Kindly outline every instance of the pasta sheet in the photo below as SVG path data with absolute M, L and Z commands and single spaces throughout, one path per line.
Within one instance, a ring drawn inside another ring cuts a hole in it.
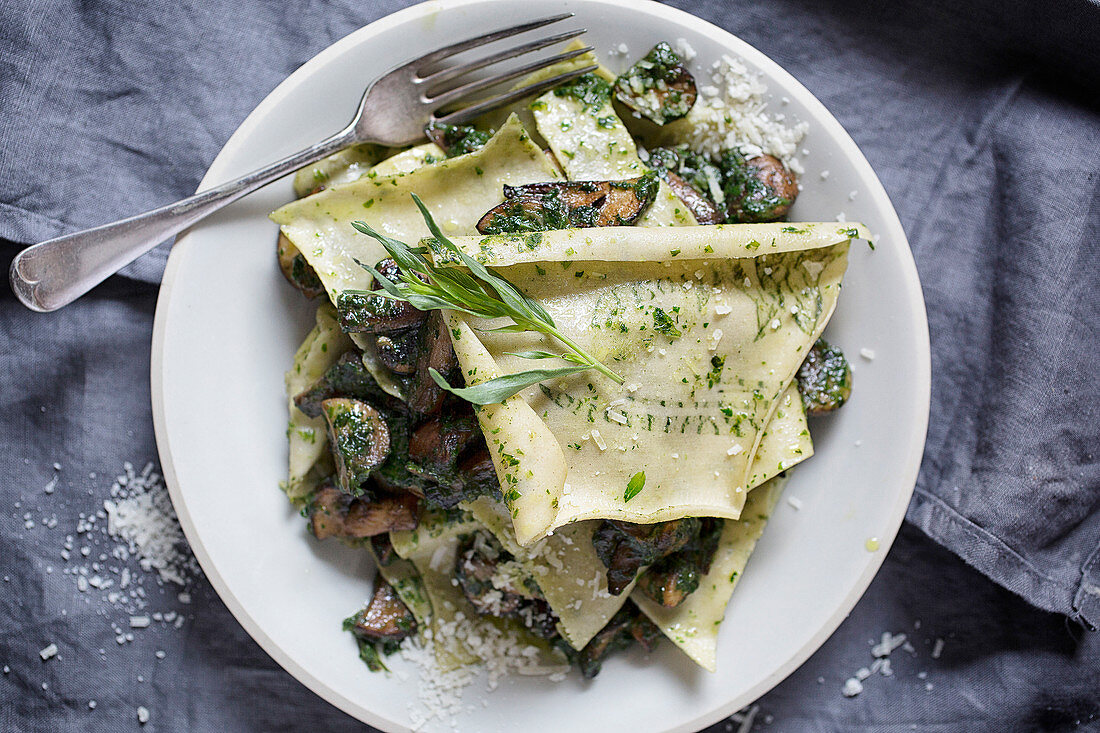
M 611 595 L 607 589 L 607 570 L 595 552 L 591 538 L 598 523 L 591 521 L 573 523 L 560 528 L 552 534 L 525 547 L 518 545 L 510 516 L 502 503 L 487 497 L 463 505 L 479 522 L 491 531 L 505 549 L 515 557 L 525 571 L 536 583 L 559 620 L 558 629 L 564 639 L 577 649 L 583 648 L 623 605 L 633 587 L 633 583 L 619 595 Z M 783 457 L 789 467 L 813 454 L 804 408 L 796 387 L 791 386 L 783 396 L 775 417 L 770 424 L 755 458 L 753 470 L 761 482 L 771 478 Z
M 477 222 L 485 212 L 502 201 L 502 186 L 560 179 L 560 175 L 542 151 L 530 139 L 518 119 L 513 114 L 481 150 L 391 175 L 369 175 L 290 203 L 270 215 L 315 270 L 333 301 L 340 290 L 369 288 L 371 277 L 355 260 L 372 265 L 387 255 L 379 243 L 353 229 L 351 222 L 361 220 L 389 236 L 412 244 L 428 234 L 426 225 L 410 194 L 414 192 L 424 201 L 445 233 L 452 235 L 474 234 Z
M 716 553 L 709 571 L 700 581 L 699 588 L 675 608 L 667 608 L 657 603 L 640 591 L 635 590 L 630 598 L 662 631 L 668 638 L 697 663 L 709 671 L 715 671 L 718 630 L 726 612 L 733 590 L 743 574 L 750 557 L 782 490 L 785 479 L 777 477 L 749 493 L 741 519 L 726 520 Z
M 693 516 L 739 517 L 748 490 L 764 479 L 752 466 L 762 438 L 798 368 L 832 314 L 847 261 L 849 232 L 823 235 L 824 225 L 775 225 L 766 238 L 759 227 L 736 226 L 680 227 L 673 238 L 666 229 L 629 227 L 543 233 L 533 256 L 547 259 L 503 266 L 499 271 L 545 305 L 561 331 L 625 378 L 623 386 L 593 371 L 543 382 L 500 404 L 480 409 L 479 416 L 513 519 L 517 542 L 523 546 L 570 522 L 601 518 L 647 523 Z M 509 354 L 529 350 L 561 350 L 561 345 L 537 333 L 494 333 L 487 330 L 503 324 L 451 315 L 453 341 L 468 384 L 531 368 L 532 362 Z M 495 265 L 499 251 L 515 258 L 514 238 L 459 238 L 455 244 Z M 789 468 L 805 448 L 793 440 L 787 455 L 776 455 L 767 475 Z M 709 260 L 660 256 L 671 244 L 706 251 Z M 628 498 L 625 487 L 637 474 L 645 475 L 643 490 Z M 617 253 L 617 262 L 599 260 Z
M 531 633 L 517 620 L 478 615 L 454 581 L 454 569 L 460 544 L 465 535 L 484 529 L 473 516 L 456 517 L 451 513 L 436 512 L 423 515 L 419 528 L 409 531 L 391 532 L 391 539 L 396 554 L 415 568 L 431 609 L 428 627 L 438 665 L 445 671 L 482 661 L 489 662 L 480 651 L 479 644 L 488 639 L 506 637 L 512 646 L 534 649 L 521 671 L 527 673 L 549 673 L 568 670 L 568 665 L 562 653 Z

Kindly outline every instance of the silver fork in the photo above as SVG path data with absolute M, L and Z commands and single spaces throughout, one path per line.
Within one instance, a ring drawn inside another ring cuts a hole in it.
M 495 86 L 591 51 L 591 47 L 564 52 L 489 77 L 446 88 L 441 87 L 472 72 L 582 35 L 586 29 L 569 31 L 519 45 L 479 59 L 433 71 L 434 67 L 455 55 L 572 17 L 573 13 L 564 13 L 492 32 L 441 48 L 397 67 L 367 87 L 355 116 L 347 127 L 319 143 L 240 178 L 148 212 L 105 225 L 38 243 L 23 250 L 15 257 L 10 270 L 11 285 L 19 300 L 33 311 L 48 312 L 67 305 L 146 252 L 223 207 L 261 187 L 354 143 L 367 142 L 396 147 L 423 140 L 425 126 L 434 122 L 457 125 L 529 95 L 536 94 L 597 67 L 590 65 L 503 93 L 438 117 L 439 110 Z

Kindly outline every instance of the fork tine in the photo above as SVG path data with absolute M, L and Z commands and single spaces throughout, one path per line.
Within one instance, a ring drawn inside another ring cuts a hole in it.
M 469 63 L 444 69 L 420 80 L 423 84 L 438 84 L 488 66 L 542 49 L 577 37 L 585 33 L 587 29 L 577 29 L 518 46 Z
M 528 96 L 540 93 L 571 79 L 596 70 L 599 66 L 594 64 L 557 75 L 551 78 L 523 87 L 511 91 L 497 97 L 493 97 L 473 105 L 448 114 L 442 117 L 437 117 L 433 114 L 431 120 L 437 122 L 445 124 L 460 124 L 475 118 L 486 112 L 493 110 Z
M 424 67 L 465 51 L 557 22 L 572 17 L 574 13 L 564 13 L 495 31 L 447 46 L 425 55 L 411 62 L 416 65 L 416 71 L 418 75 Z
M 438 107 L 501 83 L 515 79 L 593 51 L 593 47 L 584 47 L 533 62 L 492 77 L 477 80 L 426 98 L 427 102 Z

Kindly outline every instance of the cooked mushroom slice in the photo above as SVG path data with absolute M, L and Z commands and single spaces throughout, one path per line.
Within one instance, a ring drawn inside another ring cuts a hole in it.
M 722 223 L 725 218 L 721 211 L 707 198 L 697 191 L 677 174 L 670 171 L 664 176 L 671 190 L 688 208 L 698 223 L 702 225 L 710 225 Z
M 529 629 L 543 638 L 550 638 L 556 635 L 557 619 L 535 583 L 529 576 L 522 575 L 522 569 L 494 538 L 480 531 L 468 538 L 460 549 L 456 559 L 455 574 L 463 593 L 480 615 L 517 618 Z
M 417 624 L 414 616 L 395 591 L 381 576 L 376 576 L 374 595 L 366 607 L 345 621 L 345 628 L 351 631 L 358 637 L 379 640 L 387 639 L 400 640 L 415 632 Z
M 369 293 L 359 290 L 346 290 L 339 293 L 336 304 L 342 330 L 347 333 L 379 333 L 388 334 L 393 332 L 416 328 L 423 324 L 427 317 L 427 313 L 419 310 L 407 302 L 371 294 L 381 289 L 379 284 L 372 280 Z M 397 280 L 400 276 L 398 266 L 392 258 L 386 258 L 376 264 L 375 269 L 383 276 L 391 280 Z
M 723 528 L 723 520 L 703 517 L 700 532 L 684 548 L 661 559 L 648 568 L 638 580 L 638 587 L 655 601 L 666 607 L 676 607 L 690 594 L 698 588 L 701 578 L 709 571 Z
M 386 334 L 379 334 L 376 338 L 376 353 L 380 362 L 389 369 L 399 374 L 410 374 L 415 373 L 417 349 L 419 342 L 419 335 L 415 329 L 404 331 L 393 332 Z
M 453 384 L 456 376 L 451 373 L 457 369 L 457 359 L 452 346 L 445 322 L 439 311 L 431 311 L 425 324 L 421 330 L 416 369 L 408 394 L 408 406 L 414 413 L 425 416 L 437 413 L 443 405 L 446 394 L 435 382 L 430 375 L 429 369 L 434 368 Z
M 297 247 L 284 235 L 280 233 L 277 243 L 277 253 L 280 269 L 287 281 L 307 297 L 312 299 L 325 292 L 324 287 L 312 266 L 306 260 Z
M 714 202 L 721 203 L 724 199 L 721 171 L 704 156 L 691 151 L 685 144 L 671 148 L 655 148 L 649 152 L 648 164 L 669 184 L 672 191 L 689 207 L 699 224 L 717 224 L 725 220 L 724 210 Z
M 433 475 L 431 480 L 425 484 L 424 495 L 428 503 L 442 508 L 449 509 L 464 501 L 471 501 L 481 496 L 490 496 L 499 500 L 503 498 L 495 468 L 487 449 L 483 447 L 472 451 L 461 460 L 456 471 L 450 474 L 442 473 Z
M 400 401 L 384 392 L 364 366 L 360 357 L 354 350 L 344 353 L 311 387 L 294 397 L 295 405 L 305 414 L 310 417 L 319 417 L 322 412 L 321 404 L 325 400 L 336 397 L 350 397 L 368 402 L 388 411 L 401 411 L 403 407 Z
M 420 467 L 438 473 L 455 471 L 460 457 L 472 443 L 480 439 L 482 435 L 475 416 L 471 412 L 454 415 L 440 415 L 419 426 L 410 437 L 408 449 L 409 458 Z
M 662 636 L 660 630 L 632 604 L 627 604 L 615 614 L 605 627 L 598 632 L 583 649 L 575 654 L 574 660 L 584 677 L 590 679 L 598 675 L 604 660 L 614 652 L 628 648 L 635 643 L 640 643 L 647 652 L 653 651 Z
M 380 566 L 385 567 L 391 565 L 398 557 L 395 551 L 389 533 L 381 533 L 370 537 L 370 542 L 375 556 Z
M 333 537 L 360 539 L 378 536 L 390 531 L 410 530 L 417 528 L 419 521 L 419 500 L 415 495 L 403 492 L 398 493 L 378 492 L 371 498 L 355 499 L 336 488 L 330 483 L 323 486 L 315 493 L 306 509 L 311 533 L 318 539 Z
M 448 158 L 454 157 L 476 151 L 484 146 L 492 136 L 492 131 L 480 131 L 471 126 L 459 125 L 451 125 L 435 122 L 430 124 L 424 129 L 428 138 L 446 153 Z
M 620 595 L 634 578 L 642 567 L 652 564 L 661 558 L 684 547 L 700 531 L 701 521 L 694 517 L 651 524 L 635 524 L 614 520 L 605 520 L 595 531 L 592 541 L 597 555 L 608 570 L 608 591 L 614 595 Z
M 328 438 L 337 472 L 338 489 L 355 497 L 364 493 L 366 481 L 372 470 L 381 465 L 389 453 L 390 443 L 388 427 L 379 412 L 369 404 L 350 398 L 331 398 L 322 402 L 322 412 L 326 421 Z
M 747 160 L 738 150 L 729 150 L 721 158 L 718 164 L 723 173 L 724 183 L 723 187 L 727 217 L 732 221 L 747 223 L 774 221 L 785 217 L 798 194 L 797 183 L 793 174 L 774 156 L 764 154 Z
M 405 492 L 397 493 L 379 493 L 372 498 L 353 501 L 350 505 L 344 521 L 344 536 L 350 538 L 369 538 L 386 532 L 416 529 L 419 523 L 419 499 L 416 495 Z
M 335 537 L 343 536 L 344 528 L 344 518 L 352 500 L 350 496 L 339 491 L 330 483 L 326 483 L 315 492 L 305 510 L 309 519 L 309 527 L 312 534 L 319 540 Z
M 554 182 L 537 183 L 520 186 L 504 186 L 505 201 L 487 212 L 477 224 L 478 231 L 484 234 L 514 233 L 603 226 L 626 226 L 635 223 L 653 202 L 659 189 L 655 174 L 648 173 L 637 178 L 620 181 Z
M 807 414 L 816 416 L 826 414 L 839 408 L 849 399 L 852 389 L 852 374 L 850 365 L 840 349 L 819 338 L 805 358 L 797 373 L 797 382 Z
M 679 119 L 687 115 L 695 103 L 697 95 L 695 81 L 681 59 L 666 42 L 660 42 L 648 54 L 616 79 L 614 87 L 616 99 L 638 114 L 660 125 Z

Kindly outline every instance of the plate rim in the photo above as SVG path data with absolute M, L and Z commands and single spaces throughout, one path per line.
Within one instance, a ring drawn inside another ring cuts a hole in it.
M 784 89 L 796 92 L 807 109 L 814 111 L 815 124 L 823 125 L 839 143 L 840 150 L 863 177 L 872 183 L 866 192 L 884 214 L 887 236 L 905 245 L 901 264 L 907 299 L 913 308 L 913 318 L 920 355 L 911 385 L 917 398 L 918 417 L 906 438 L 910 447 L 906 464 L 898 469 L 906 489 L 898 492 L 879 537 L 881 549 L 869 555 L 869 561 L 827 620 L 795 653 L 757 683 L 721 705 L 709 709 L 669 731 L 689 733 L 723 719 L 771 690 L 798 668 L 828 640 L 865 593 L 895 541 L 915 488 L 925 446 L 931 403 L 931 357 L 926 305 L 912 251 L 896 211 L 876 173 L 852 138 L 824 104 L 796 78 L 760 50 L 726 30 L 689 12 L 648 0 L 567 0 L 568 4 L 610 6 L 620 10 L 643 11 L 706 35 L 784 82 Z M 190 513 L 175 470 L 164 407 L 164 350 L 170 301 L 187 248 L 182 245 L 202 222 L 181 233 L 170 250 L 157 298 L 151 342 L 150 384 L 154 432 L 161 468 L 175 510 L 193 552 L 213 588 L 239 624 L 275 662 L 322 699 L 355 718 L 382 730 L 410 730 L 407 726 L 375 715 L 370 709 L 340 693 L 302 667 L 265 632 L 231 590 L 208 553 Z M 374 35 L 436 13 L 476 5 L 493 5 L 508 0 L 427 0 L 381 17 L 347 34 L 305 62 L 269 92 L 233 132 L 206 171 L 196 191 L 203 191 L 227 179 L 226 161 L 257 128 L 273 106 L 304 83 L 314 71 L 358 43 L 363 36 Z

